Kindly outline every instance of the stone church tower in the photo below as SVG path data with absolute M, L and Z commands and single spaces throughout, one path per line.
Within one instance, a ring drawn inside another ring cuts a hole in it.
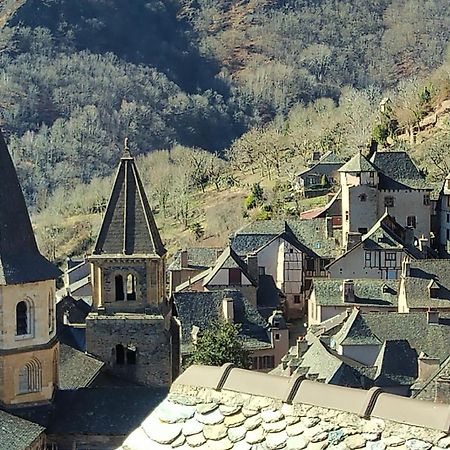
M 55 279 L 60 275 L 60 271 L 41 255 L 37 246 L 21 188 L 4 139 L 0 132 L 0 320 L 0 403 L 7 406 L 50 401 L 58 382 L 58 354 L 59 348 L 56 336 L 55 311 Z
M 172 318 L 171 307 L 166 298 L 165 263 L 165 251 L 134 160 L 126 149 L 121 159 L 110 198 L 93 254 L 89 258 L 91 265 L 91 279 L 93 291 L 93 311 L 88 317 L 86 323 L 86 351 L 107 363 L 111 372 L 123 378 L 146 385 L 168 386 L 178 373 L 179 347 L 176 328 Z

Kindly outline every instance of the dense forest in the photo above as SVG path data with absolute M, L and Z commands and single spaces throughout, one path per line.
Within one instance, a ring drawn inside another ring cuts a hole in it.
M 6 133 L 29 206 L 35 213 L 53 211 L 62 214 L 101 212 L 107 193 L 108 179 L 121 154 L 124 137 L 128 137 L 133 155 L 149 155 L 141 159 L 152 202 L 157 211 L 182 223 L 185 228 L 197 223 L 192 209 L 183 199 L 210 186 L 215 190 L 240 184 L 236 172 L 248 171 L 273 180 L 277 188 L 266 196 L 276 198 L 281 189 L 307 161 L 313 151 L 335 150 L 347 156 L 356 150 L 396 144 L 400 135 L 408 133 L 450 92 L 450 48 L 450 3 L 442 0 L 154 0 L 25 0 L 4 2 L 0 8 L 0 72 L 1 125 Z M 419 161 L 433 155 L 434 167 L 424 167 L 432 178 L 439 178 L 448 168 L 445 152 L 449 138 L 446 131 L 424 145 L 410 148 Z M 393 104 L 381 115 L 378 104 L 387 95 Z M 405 148 L 412 143 L 407 139 L 400 142 Z M 167 178 L 177 180 L 168 186 Z

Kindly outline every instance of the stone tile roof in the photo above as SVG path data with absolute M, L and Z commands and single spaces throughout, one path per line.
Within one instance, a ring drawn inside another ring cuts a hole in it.
M 36 242 L 24 198 L 15 169 L 3 136 L 0 131 L 0 179 L 2 184 L 0 191 L 0 285 L 29 283 L 38 281 L 55 279 L 61 275 L 61 271 L 40 254 Z
M 191 332 L 193 326 L 197 326 L 202 330 L 206 328 L 210 323 L 215 321 L 224 320 L 222 302 L 224 298 L 233 298 L 234 322 L 241 325 L 241 330 L 240 335 L 244 342 L 245 347 L 249 350 L 253 350 L 267 348 L 271 348 L 271 342 L 268 333 L 268 325 L 255 307 L 251 305 L 240 291 L 225 289 L 223 290 L 206 291 L 202 292 L 188 291 L 178 292 L 173 294 L 173 299 L 178 317 L 181 323 L 182 344 L 183 352 L 188 353 L 191 349 L 192 339 Z
M 0 450 L 27 450 L 44 432 L 44 427 L 29 421 L 0 410 Z
M 412 308 L 450 308 L 450 260 L 440 259 L 433 260 L 429 259 L 425 260 L 415 261 L 410 262 L 410 275 L 405 277 L 403 281 L 405 289 L 406 299 L 408 306 Z M 435 280 L 439 287 L 431 299 L 428 287 L 431 280 Z
M 101 227 L 93 253 L 95 255 L 111 254 L 116 255 L 163 255 L 167 252 L 164 247 L 137 169 L 134 159 L 126 152 L 121 159 L 110 198 Z
M 446 448 L 450 445 L 449 430 L 450 406 L 420 401 L 381 392 L 377 389 L 367 391 L 323 384 L 296 378 L 280 377 L 233 368 L 227 365 L 223 367 L 190 366 L 174 383 L 168 396 L 125 441 L 120 450 L 138 450 L 143 449 L 162 450 L 174 448 L 188 448 L 235 450 L 277 449 L 296 450 L 322 450 L 326 448 L 379 450 L 397 445 L 410 450 L 427 450 L 434 446 Z
M 188 268 L 195 269 L 206 269 L 213 266 L 223 249 L 222 248 L 214 247 L 209 248 L 205 247 L 197 247 L 193 248 L 188 248 L 183 251 L 187 251 L 188 264 Z M 181 270 L 181 252 L 177 252 L 174 256 L 172 263 L 169 265 L 168 270 Z
M 339 172 L 377 172 L 376 168 L 365 156 L 358 152 L 346 163 L 339 169 Z
M 326 258 L 332 258 L 340 254 L 340 246 L 338 233 L 331 237 L 326 237 L 326 218 L 316 218 L 307 220 L 277 220 L 257 221 L 247 225 L 240 229 L 232 236 L 231 245 L 234 250 L 240 255 L 256 252 L 278 236 L 282 236 L 291 240 L 304 251 L 312 256 L 316 255 Z
M 379 179 L 384 189 L 395 189 L 396 183 L 412 188 L 423 189 L 429 187 L 425 180 L 425 178 L 421 173 L 410 157 L 407 152 L 401 151 L 384 151 L 380 152 L 376 152 L 369 160 L 386 176 Z
M 407 386 L 413 385 L 418 376 L 417 353 L 410 345 L 407 340 L 395 340 L 393 341 L 385 341 L 382 347 L 375 363 L 377 370 L 375 374 L 376 385 L 385 387 L 402 385 Z
M 383 341 L 378 338 L 367 323 L 363 314 L 361 314 L 359 310 L 355 308 L 352 312 L 343 326 L 333 337 L 334 342 L 339 345 L 381 345 Z
M 309 173 L 330 175 L 334 172 L 338 170 L 344 163 L 343 159 L 333 151 L 329 151 L 323 155 L 321 159 L 315 164 L 299 173 L 298 176 L 302 177 Z
M 69 391 L 57 391 L 54 401 L 54 412 L 47 430 L 48 434 L 66 435 L 73 434 L 119 436 L 128 434 L 162 401 L 167 394 L 167 389 L 142 387 L 122 387 L 118 388 L 86 388 Z
M 313 280 L 313 287 L 317 304 L 323 306 L 334 306 L 371 305 L 379 307 L 390 307 L 397 306 L 398 302 L 398 290 L 399 280 L 375 280 L 363 279 L 353 280 L 355 296 L 355 302 L 349 303 L 344 302 L 342 291 L 342 286 L 343 280 L 337 279 L 323 279 L 317 278 Z
M 63 390 L 71 390 L 88 387 L 96 377 L 105 364 L 95 358 L 80 351 L 61 343 L 60 348 L 59 373 L 59 388 Z
M 437 358 L 442 362 L 449 356 L 450 350 L 450 320 L 447 318 L 441 318 L 438 324 L 429 324 L 427 318 L 427 314 L 423 312 L 398 313 L 392 312 L 363 313 L 355 309 L 350 315 L 347 321 L 339 332 L 335 336 L 336 341 L 349 343 L 353 342 L 358 343 L 373 342 L 374 344 L 377 340 L 381 343 L 387 341 L 404 340 L 408 341 L 410 346 L 415 349 L 417 354 L 423 352 L 429 356 Z

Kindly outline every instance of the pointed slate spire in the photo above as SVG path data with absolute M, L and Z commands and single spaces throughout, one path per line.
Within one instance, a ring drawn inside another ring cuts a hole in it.
M 0 131 L 0 262 L 0 285 L 19 284 L 54 279 L 60 275 L 60 271 L 41 255 L 38 249 L 23 195 L 15 169 L 4 139 Z
M 93 254 L 98 255 L 156 255 L 161 256 L 167 253 L 163 245 L 134 160 L 129 151 L 128 144 L 128 139 L 125 139 L 124 151 L 120 161 L 119 166 L 110 198 Z

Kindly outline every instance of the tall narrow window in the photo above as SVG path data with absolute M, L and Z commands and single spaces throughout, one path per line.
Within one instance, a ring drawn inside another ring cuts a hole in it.
M 23 394 L 24 393 L 37 392 L 41 391 L 42 387 L 42 370 L 40 362 L 35 359 L 33 359 L 24 366 L 19 370 L 18 392 Z
M 24 301 L 22 301 L 17 304 L 16 309 L 16 335 L 24 335 L 29 334 L 29 313 L 27 303 Z
M 125 350 L 122 344 L 117 344 L 115 348 L 116 360 L 116 364 L 121 365 L 123 365 L 125 362 Z
M 50 293 L 48 297 L 48 303 L 49 301 L 48 310 L 48 320 L 49 334 L 51 334 L 54 330 L 55 317 L 54 316 L 54 303 L 52 293 Z
M 127 277 L 127 295 L 126 299 L 129 300 L 136 300 L 136 278 L 133 274 L 128 274 Z
M 123 277 L 120 275 L 116 275 L 115 278 L 115 297 L 116 301 L 123 301 L 124 299 L 124 288 Z

